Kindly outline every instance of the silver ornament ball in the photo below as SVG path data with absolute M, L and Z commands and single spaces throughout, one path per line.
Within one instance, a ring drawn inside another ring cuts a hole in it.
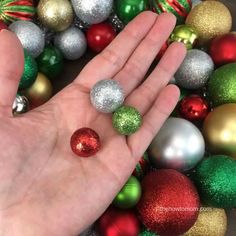
M 72 0 L 72 5 L 76 14 L 82 21 L 87 23 L 90 24 L 95 24 L 100 23 L 106 20 L 109 16 L 112 11 L 113 4 L 113 0 Z
M 59 48 L 63 54 L 66 59 L 70 60 L 74 60 L 78 59 L 82 56 L 83 56 L 86 51 L 87 47 L 87 41 L 85 36 L 83 32 L 79 29 L 75 27 L 71 27 L 66 30 L 67 31 L 61 32 L 55 35 L 54 42 L 55 46 Z
M 205 52 L 197 49 L 193 49 L 188 51 L 186 56 L 183 62 L 178 70 L 175 75 L 175 78 L 178 85 L 186 89 L 198 89 L 203 87 L 207 82 L 211 74 L 213 73 L 214 69 L 214 65 L 213 61 L 209 55 Z
M 36 57 L 40 55 L 43 52 L 45 44 L 45 37 L 42 31 L 37 25 L 32 22 L 28 21 L 16 21 L 9 26 L 9 29 L 16 34 L 20 41 L 23 47 L 31 56 Z
M 102 80 L 95 84 L 90 93 L 90 99 L 92 104 L 96 109 L 97 111 L 105 113 L 111 113 L 113 112 L 123 104 L 124 100 L 124 94 L 123 90 L 117 81 L 109 79 L 105 79 L 107 80 Z
M 25 96 L 17 95 L 14 101 L 12 108 L 13 114 L 16 115 L 26 113 L 29 109 L 29 102 L 27 98 Z
M 150 160 L 154 167 L 158 168 L 162 168 L 175 169 L 179 171 L 186 171 L 191 169 L 195 167 L 199 161 L 203 158 L 205 150 L 205 144 L 204 139 L 201 133 L 196 126 L 195 126 L 190 122 L 184 119 L 178 118 L 169 118 L 165 123 L 156 136 L 152 142 L 149 148 Z

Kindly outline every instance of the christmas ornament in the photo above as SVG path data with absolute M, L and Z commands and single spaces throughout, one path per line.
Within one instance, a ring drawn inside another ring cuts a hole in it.
M 31 20 L 35 13 L 35 9 L 33 6 L 33 1 L 31 0 L 1 0 L 0 5 L 0 20 L 4 21 L 6 24 L 10 24 L 10 23 L 18 20 L 22 20 L 26 21 L 27 20 Z
M 142 189 L 143 193 L 140 201 L 137 206 L 138 213 L 143 224 L 149 229 L 155 233 L 158 233 L 163 236 L 175 235 L 179 235 L 184 233 L 191 228 L 197 219 L 199 206 L 199 199 L 197 191 L 191 181 L 184 175 L 174 170 L 169 169 L 165 170 L 160 170 L 152 172 L 145 176 L 142 182 Z
M 133 19 L 139 14 L 144 11 L 149 9 L 149 1 L 147 0 L 116 0 L 115 3 L 115 12 L 120 20 L 125 24 L 129 23 L 132 19 Z
M 180 24 L 184 23 L 186 18 L 188 15 L 191 9 L 192 5 L 191 0 L 152 0 L 151 3 L 152 1 L 153 10 L 159 14 L 160 14 L 164 12 L 169 12 L 173 14 L 177 17 L 177 23 Z
M 212 43 L 211 41 L 209 52 L 214 62 L 217 66 L 219 66 L 230 63 L 236 62 L 236 34 L 229 33 L 222 36 L 219 36 L 212 40 Z
M 118 32 L 120 32 L 122 29 L 123 31 L 123 29 L 125 25 L 123 23 L 118 17 L 115 13 L 112 13 L 109 18 L 109 20 L 114 29 Z
M 196 167 L 195 172 L 192 173 L 192 177 L 197 187 L 200 196 L 203 203 L 209 205 L 213 207 L 224 208 L 232 208 L 236 206 L 236 175 L 235 177 L 236 169 L 236 161 L 230 157 L 221 155 L 216 155 L 203 160 L 200 164 Z
M 38 65 L 39 71 L 46 75 L 47 77 L 51 79 L 54 78 L 59 75 L 62 70 L 63 66 L 63 56 L 62 54 L 56 47 L 52 46 L 47 46 L 37 59 L 37 63 Z
M 224 209 L 215 208 L 207 207 L 203 207 L 199 213 L 198 218 L 196 222 L 192 228 L 186 233 L 182 236 L 225 236 L 227 229 L 227 217 Z
M 128 106 L 123 106 L 119 108 L 118 108 L 113 115 L 112 120 L 114 129 L 119 133 L 123 135 L 130 135 L 136 132 L 141 126 L 142 122 L 142 118 L 140 114 L 135 108 Z
M 81 236 L 99 236 L 97 232 L 95 231 L 95 227 L 96 226 L 92 225 L 80 234 L 78 235 Z
M 186 25 L 179 25 L 177 26 L 176 26 L 170 37 L 169 42 L 170 43 L 177 41 L 175 42 L 181 42 L 185 44 L 187 49 L 192 49 L 195 45 L 197 41 L 198 35 L 195 29 L 190 26 Z
M 207 92 L 210 100 L 212 102 L 213 106 L 218 106 L 222 104 L 229 103 L 235 103 L 236 101 L 236 63 L 232 63 L 223 66 L 217 69 L 212 75 L 209 80 L 207 88 Z
M 105 79 L 107 80 L 102 80 L 96 83 L 91 90 L 90 95 L 90 99 L 92 104 L 96 109 L 97 111 L 105 113 L 111 113 L 121 106 L 124 101 L 124 94 L 123 90 L 117 81 L 110 79 Z
M 140 160 L 138 164 L 137 164 L 135 169 L 132 175 L 136 177 L 140 180 L 144 177 L 144 175 L 148 172 L 150 167 L 150 163 L 149 159 L 148 154 L 146 151 L 143 156 Z
M 93 25 L 88 29 L 87 34 L 87 41 L 88 45 L 93 51 L 98 53 L 100 52 L 108 46 L 116 36 L 116 32 L 115 31 L 110 24 L 106 23 L 102 23 Z
M 37 8 L 37 12 L 39 20 L 43 23 L 43 25 L 54 31 L 63 31 L 65 30 L 72 24 L 73 20 L 73 10 L 71 4 L 68 0 L 40 0 Z
M 29 109 L 29 104 L 28 99 L 24 96 L 19 95 L 17 94 L 13 104 L 12 111 L 13 109 L 13 114 L 16 115 L 22 114 L 27 112 Z
M 220 2 L 216 1 L 206 1 L 199 4 L 192 9 L 186 20 L 186 24 L 192 26 L 198 32 L 199 36 L 199 43 L 202 44 L 206 43 L 210 40 L 219 35 L 221 35 L 227 33 L 231 30 L 232 24 L 232 18 L 230 13 L 228 9 L 225 5 Z
M 70 28 L 63 32 L 56 34 L 54 41 L 55 46 L 59 49 L 60 49 L 65 58 L 69 60 L 74 60 L 78 59 L 82 56 L 83 56 L 86 51 L 87 47 L 87 43 L 86 38 L 83 32 L 77 28 L 75 27 L 70 27 Z
M 142 231 L 139 235 L 140 236 L 158 236 L 158 235 L 146 229 Z
M 44 48 L 45 43 L 45 39 L 43 33 L 39 27 L 35 24 L 31 22 L 27 21 L 16 21 L 9 26 L 9 29 L 16 34 L 19 39 L 20 40 L 23 47 L 27 52 L 31 54 L 31 56 L 35 57 L 39 56 L 42 52 Z
M 175 169 L 181 171 L 186 171 L 192 169 L 203 157 L 205 150 L 205 145 L 203 137 L 200 131 L 190 122 L 186 120 L 179 118 L 169 118 L 162 127 L 156 136 L 153 140 L 149 148 L 149 155 L 151 163 L 157 168 L 166 168 Z
M 226 104 L 216 108 L 210 113 L 205 120 L 203 127 L 203 134 L 206 141 L 208 150 L 212 153 L 229 155 L 236 158 L 236 104 Z
M 71 2 L 73 7 L 76 14 L 82 21 L 87 23 L 90 24 L 95 24 L 100 23 L 104 21 L 108 18 L 112 11 L 113 4 L 113 0 L 72 0 Z
M 70 143 L 72 151 L 77 155 L 81 157 L 89 157 L 94 155 L 100 150 L 101 146 L 99 135 L 93 130 L 89 128 L 81 128 L 74 132 L 74 133 L 71 138 Z
M 0 31 L 4 29 L 8 29 L 7 25 L 2 21 L 0 19 Z
M 200 50 L 197 49 L 193 49 L 188 51 L 186 56 L 183 62 L 178 70 L 175 75 L 175 78 L 178 85 L 184 88 L 189 89 L 198 89 L 204 86 L 207 82 L 214 69 L 214 64 L 210 56 L 206 53 Z
M 133 207 L 137 204 L 141 197 L 141 186 L 139 182 L 136 177 L 132 176 L 131 176 L 125 185 L 120 191 L 115 198 L 113 202 L 114 205 L 119 208 L 124 209 L 128 209 Z
M 125 211 L 117 209 L 110 207 L 101 217 L 98 221 L 98 225 L 99 233 L 103 236 L 136 236 L 139 234 L 140 230 L 140 224 L 138 219 L 133 211 Z

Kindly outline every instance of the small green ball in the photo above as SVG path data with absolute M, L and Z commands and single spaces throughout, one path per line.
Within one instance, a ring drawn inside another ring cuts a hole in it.
M 128 106 L 122 106 L 115 111 L 112 118 L 113 126 L 117 131 L 119 133 L 123 135 L 130 135 L 136 132 L 141 126 L 142 122 L 142 118 L 140 114 L 135 108 Z
M 113 202 L 114 205 L 119 208 L 124 209 L 128 209 L 133 207 L 137 204 L 141 197 L 141 186 L 139 182 L 136 177 L 132 176 L 131 176 L 125 185 L 117 195 Z

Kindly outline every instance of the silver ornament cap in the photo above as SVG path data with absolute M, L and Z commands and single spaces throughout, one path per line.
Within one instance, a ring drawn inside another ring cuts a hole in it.
M 18 93 L 15 99 L 13 104 L 12 109 L 14 115 L 17 115 L 25 113 L 29 110 L 29 103 L 28 99 L 24 96 L 18 95 Z

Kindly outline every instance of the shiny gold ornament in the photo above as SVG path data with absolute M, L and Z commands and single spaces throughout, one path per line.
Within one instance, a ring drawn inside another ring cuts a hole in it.
M 232 18 L 230 13 L 228 9 L 225 5 L 220 2 L 216 1 L 206 1 L 199 4 L 191 10 L 186 20 L 186 24 L 191 26 L 196 29 L 199 35 L 199 43 L 202 44 L 209 42 L 211 39 L 219 35 L 222 35 L 226 33 L 231 32 L 230 31 L 232 27 Z
M 232 104 L 225 104 L 216 108 L 209 114 L 205 120 L 203 127 L 203 134 L 208 148 L 210 152 L 217 154 L 222 154 L 229 155 L 236 158 L 236 104 L 230 103 Z
M 67 0 L 40 0 L 39 4 L 38 5 L 37 11 L 39 19 L 45 26 L 57 32 L 66 30 L 71 24 L 73 20 L 73 12 L 71 3 Z
M 184 236 L 224 236 L 226 232 L 227 228 L 227 217 L 224 209 L 206 207 L 202 207 L 197 220 L 193 227 L 186 233 L 185 232 Z

